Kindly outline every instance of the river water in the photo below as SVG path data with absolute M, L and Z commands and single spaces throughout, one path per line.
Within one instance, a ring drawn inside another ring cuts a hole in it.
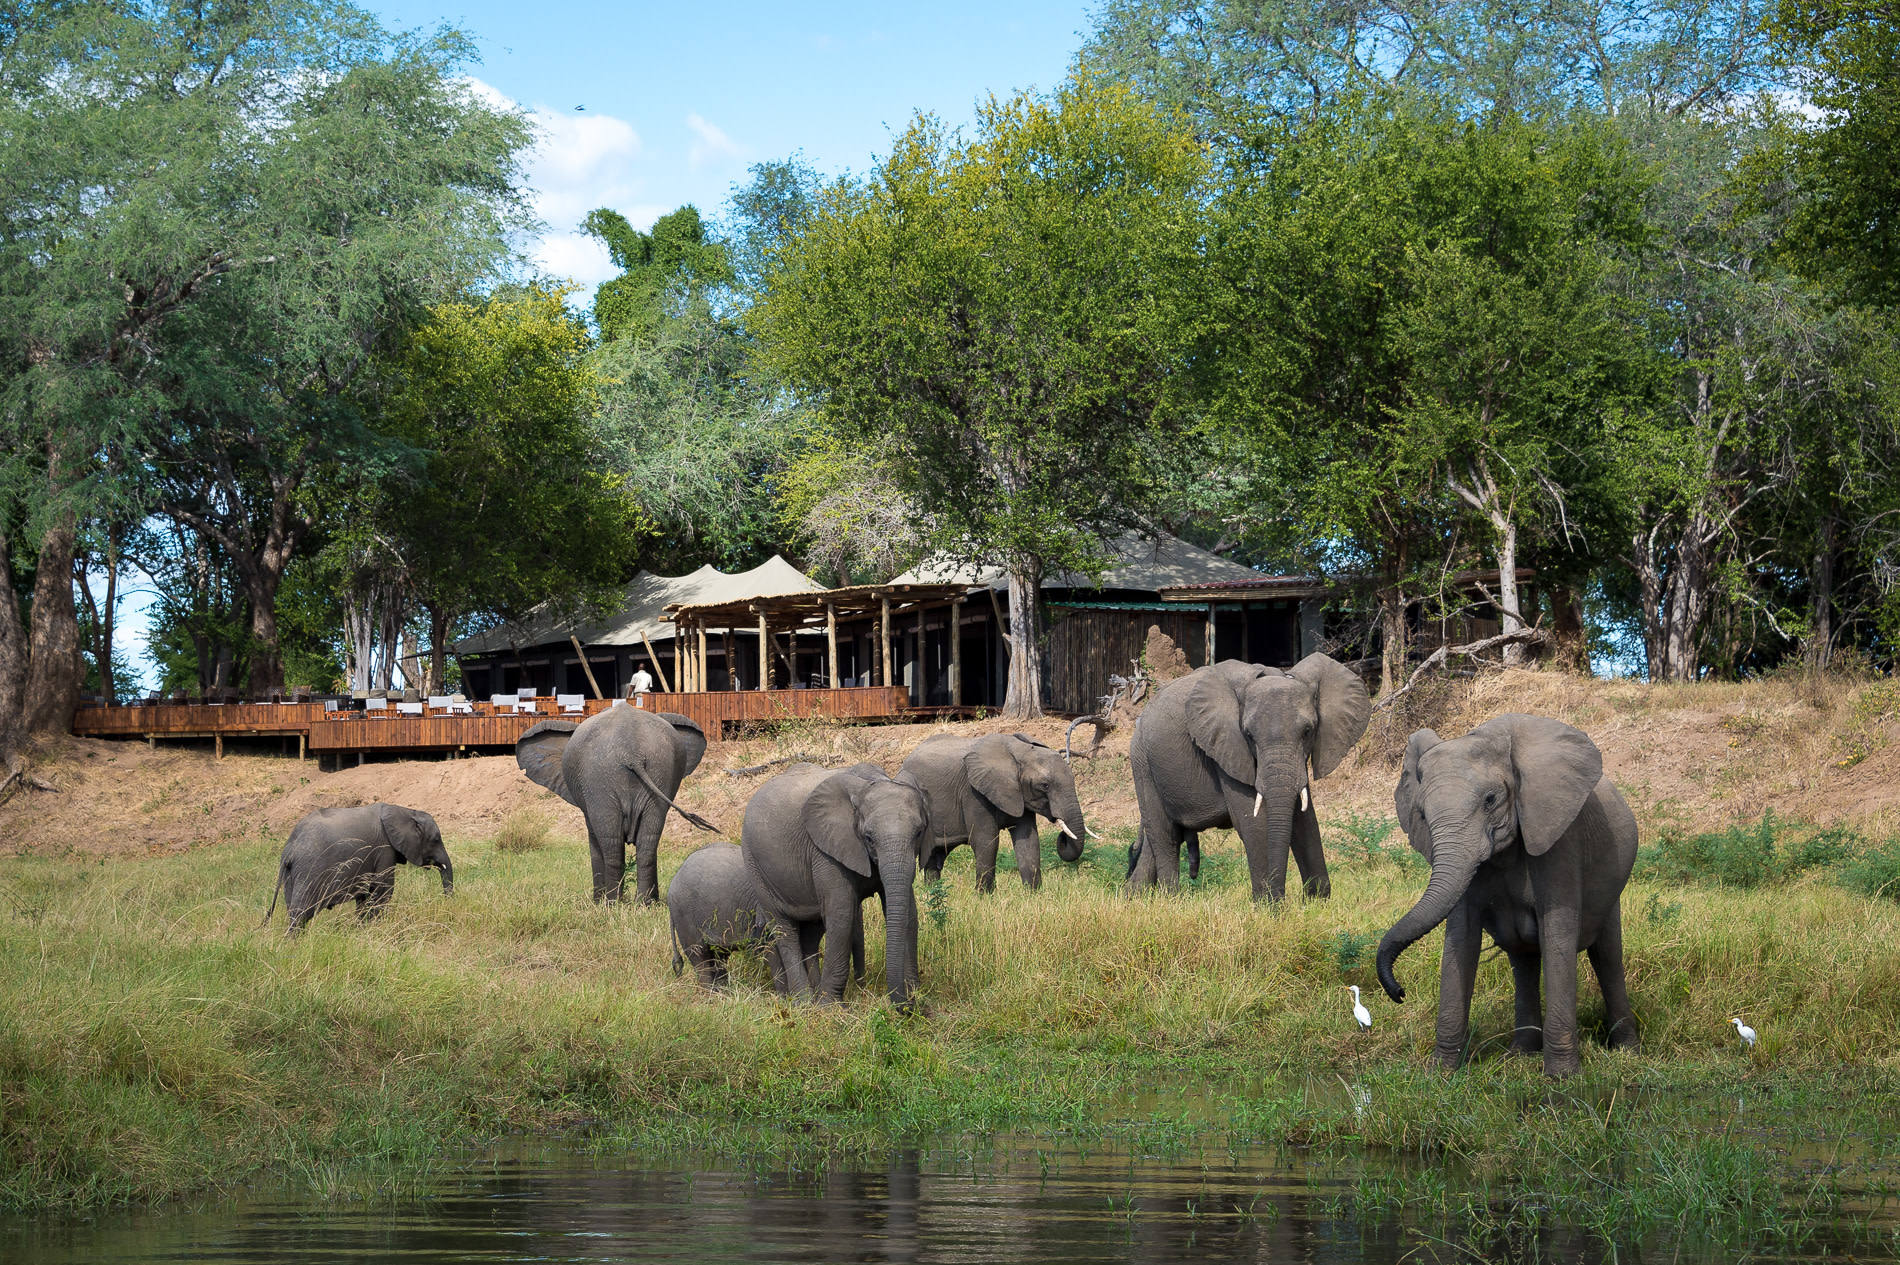
M 1351 1214 L 1346 1175 L 1310 1168 L 1297 1155 L 1261 1150 L 1195 1151 L 1168 1157 L 1018 1139 L 990 1144 L 925 1146 L 847 1163 L 750 1168 L 594 1154 L 583 1148 L 535 1140 L 458 1162 L 405 1187 L 400 1196 L 336 1189 L 325 1198 L 254 1190 L 212 1203 L 0 1222 L 0 1265 L 190 1262 L 254 1265 L 312 1262 L 784 1262 L 1401 1262 L 1493 1260 L 1604 1262 L 1774 1260 L 1760 1245 L 1675 1242 L 1610 1243 L 1580 1231 L 1551 1230 L 1531 1238 L 1463 1240 L 1455 1227 L 1363 1224 Z M 1846 1244 L 1808 1243 L 1799 1259 L 1840 1258 Z M 1859 1245 L 1854 1260 L 1888 1259 Z

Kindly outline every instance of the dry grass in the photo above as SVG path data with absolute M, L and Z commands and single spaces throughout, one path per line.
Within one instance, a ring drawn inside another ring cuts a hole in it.
M 491 840 L 491 846 L 499 853 L 523 853 L 540 851 L 552 845 L 552 824 L 546 813 L 535 807 L 524 806 L 515 810 L 505 818 Z

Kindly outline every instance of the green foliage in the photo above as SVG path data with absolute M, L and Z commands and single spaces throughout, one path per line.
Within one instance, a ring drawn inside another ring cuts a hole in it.
M 1900 901 L 1900 837 L 1866 849 L 1842 866 L 1839 876 L 1842 885 L 1854 892 Z
M 1779 822 L 1771 809 L 1754 826 L 1734 825 L 1723 831 L 1685 835 L 1666 830 L 1654 845 L 1640 852 L 1635 873 L 1641 880 L 1671 883 L 1712 883 L 1744 890 L 1791 880 L 1809 871 L 1830 869 L 1855 856 L 1861 846 L 1858 834 L 1842 827 L 1818 829 Z
M 1356 933 L 1346 929 L 1334 934 L 1327 943 L 1335 969 L 1343 976 L 1357 971 L 1365 962 L 1368 950 L 1375 948 L 1380 937 L 1374 932 Z
M 621 275 L 602 283 L 595 292 L 594 315 L 604 341 L 626 338 L 643 339 L 654 338 L 669 321 L 708 303 L 708 292 L 730 284 L 735 278 L 725 245 L 710 239 L 696 207 L 686 205 L 658 219 L 647 234 L 633 228 L 623 216 L 607 207 L 594 210 L 582 222 L 582 228 L 605 243 Z

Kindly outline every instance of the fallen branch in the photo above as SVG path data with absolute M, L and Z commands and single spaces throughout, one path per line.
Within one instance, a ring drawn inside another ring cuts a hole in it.
M 728 768 L 723 770 L 728 776 L 745 777 L 757 775 L 777 766 L 803 762 L 811 763 L 826 767 L 832 767 L 843 762 L 842 758 L 835 755 L 818 755 L 801 753 L 768 761 L 759 765 L 741 768 Z
M 1510 644 L 1542 644 L 1551 640 L 1550 635 L 1539 628 L 1528 627 L 1459 646 L 1441 646 L 1423 661 L 1403 686 L 1380 699 L 1374 706 L 1373 711 L 1387 709 L 1398 699 L 1412 690 L 1430 669 L 1444 665 L 1450 656 L 1476 658 L 1486 651 Z
M 1073 758 L 1070 747 L 1071 739 L 1074 729 L 1082 724 L 1089 723 L 1095 725 L 1095 733 L 1089 750 L 1081 754 L 1085 756 L 1091 755 L 1100 747 L 1105 736 L 1117 726 L 1113 721 L 1102 715 L 1085 715 L 1072 720 L 1065 733 L 1064 758 L 1066 762 Z
M 56 785 L 28 772 L 22 759 L 16 756 L 12 762 L 8 777 L 0 785 L 0 804 L 4 804 L 22 786 L 45 792 L 58 793 L 59 789 Z

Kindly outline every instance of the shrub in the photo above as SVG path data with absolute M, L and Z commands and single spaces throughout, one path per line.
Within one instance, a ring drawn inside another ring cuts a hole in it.
M 1666 830 L 1655 846 L 1642 850 L 1636 863 L 1635 878 L 1677 883 L 1709 883 L 1744 889 L 1791 880 L 1808 871 L 1832 868 L 1850 859 L 1859 849 L 1862 840 L 1856 832 L 1844 827 L 1814 828 L 1797 826 L 1778 820 L 1770 809 L 1755 825 L 1732 825 L 1726 831 L 1685 835 Z
M 1900 902 L 1900 837 L 1866 850 L 1842 867 L 1839 878 L 1844 887 L 1868 896 L 1880 896 Z
M 545 814 L 531 807 L 523 806 L 510 813 L 503 821 L 492 841 L 497 851 L 507 853 L 526 853 L 540 850 L 550 845 L 551 824 Z

